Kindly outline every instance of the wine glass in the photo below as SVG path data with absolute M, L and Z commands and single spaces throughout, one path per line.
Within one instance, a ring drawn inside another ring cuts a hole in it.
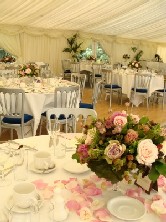
M 7 178 L 6 177 L 12 168 L 13 166 L 10 164 L 14 161 L 11 161 L 12 156 L 10 154 L 6 148 L 6 150 L 1 149 L 0 152 L 0 187 L 8 186 L 11 182 L 11 179 Z
M 49 143 L 49 147 L 52 154 L 53 153 L 54 156 L 56 156 L 56 147 L 58 146 L 59 140 L 58 134 L 60 133 L 60 123 L 56 121 L 57 122 L 51 123 L 51 125 L 49 129 L 47 129 L 47 130 L 50 137 Z

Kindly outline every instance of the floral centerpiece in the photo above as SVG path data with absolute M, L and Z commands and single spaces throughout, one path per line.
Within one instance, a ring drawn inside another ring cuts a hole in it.
M 130 55 L 126 54 L 124 54 L 123 57 L 123 59 L 127 60 L 130 59 Z
M 142 68 L 141 64 L 139 64 L 141 63 L 137 61 L 133 61 L 129 63 L 128 66 L 132 68 L 136 68 L 137 69 Z
M 26 76 L 30 77 L 37 76 L 38 74 L 39 69 L 38 69 L 37 65 L 33 64 L 29 63 L 31 64 L 26 64 L 20 65 L 18 72 L 19 77 L 26 77 Z
M 91 124 L 84 126 L 84 134 L 82 138 L 78 139 L 78 145 L 76 151 L 71 158 L 78 160 L 76 161 L 82 164 L 87 163 L 88 167 L 95 172 L 98 177 L 105 178 L 113 183 L 117 183 L 125 178 L 129 183 L 135 179 L 136 179 L 140 172 L 144 176 L 148 176 L 152 182 L 156 182 L 159 176 L 162 175 L 166 176 L 166 129 L 163 128 L 158 124 L 151 121 L 146 117 L 139 118 L 139 116 L 131 114 L 127 114 L 125 110 L 121 112 L 114 112 L 111 116 L 111 114 L 104 120 L 99 119 L 93 120 Z
M 87 60 L 96 61 L 96 58 L 94 56 L 90 55 L 86 58 Z
M 6 55 L 8 56 L 4 56 L 0 61 L 0 62 L 7 63 L 12 63 L 16 61 L 15 57 L 14 57 L 10 55 Z

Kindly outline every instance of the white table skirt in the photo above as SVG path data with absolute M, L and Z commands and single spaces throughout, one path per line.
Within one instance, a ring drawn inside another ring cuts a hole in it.
M 34 125 L 33 134 L 31 131 L 30 127 L 26 126 L 28 127 L 25 126 L 25 137 L 34 136 L 36 135 L 36 131 L 39 125 L 41 116 L 42 113 L 47 111 L 49 109 L 54 107 L 54 90 L 56 86 L 56 84 L 52 85 L 46 85 L 44 89 L 41 88 L 42 85 L 40 83 L 40 87 L 37 87 L 37 86 L 34 88 L 35 92 L 31 92 L 33 91 L 28 88 L 27 89 L 25 84 L 23 85 L 25 85 L 23 89 L 24 89 L 26 93 L 25 93 L 24 112 L 25 113 L 33 116 L 34 118 Z M 71 82 L 62 80 L 62 83 L 58 83 L 57 87 L 71 86 L 69 85 L 71 85 Z M 13 84 L 10 80 L 5 84 L 10 88 L 17 88 L 20 86 Z M 17 131 L 18 138 L 21 138 L 21 131 L 19 128 Z M 79 104 L 80 98 L 78 98 L 77 105 L 78 108 Z M 51 80 L 49 81 L 53 83 L 54 83 L 53 80 L 55 79 Z M 76 84 L 75 85 L 77 84 L 73 83 L 72 84 Z
M 128 96 L 126 97 L 130 99 L 131 95 L 131 90 L 133 86 L 134 88 L 134 73 L 131 72 L 131 70 L 125 70 L 121 69 L 123 70 L 116 70 L 112 71 L 114 72 L 118 75 L 117 80 L 117 84 L 121 86 L 122 88 L 122 93 Z M 160 75 L 154 74 L 153 75 L 152 80 L 150 86 L 150 94 L 152 94 L 155 90 L 160 89 L 162 89 L 164 86 L 164 77 Z M 132 103 L 137 106 L 141 103 L 143 102 L 143 96 L 137 96 L 134 101 L 132 98 Z
M 91 177 L 90 176 L 90 175 L 94 175 L 91 171 L 81 174 L 73 174 L 68 172 L 63 169 L 63 164 L 67 161 L 71 159 L 71 156 L 74 151 L 69 151 L 69 149 L 66 153 L 66 157 L 63 159 L 55 159 L 56 166 L 56 170 L 55 171 L 48 174 L 37 174 L 30 171 L 29 172 L 29 176 L 28 181 L 30 182 L 35 181 L 41 179 L 46 183 L 53 184 L 53 181 L 58 180 L 67 180 L 70 178 L 76 178 L 80 180 Z M 31 146 L 35 145 L 35 147 L 39 150 L 49 150 L 48 143 L 49 145 L 49 136 L 47 135 L 41 135 L 43 136 L 39 136 L 16 140 L 18 143 L 23 144 Z M 13 185 L 18 183 L 18 181 L 13 181 L 13 183 L 9 186 L 2 188 L 0 188 L 0 195 L 1 199 L 0 204 L 0 208 L 3 209 L 8 199 L 12 194 Z M 40 212 L 40 222 L 52 222 L 49 218 L 50 201 L 49 200 L 45 200 L 42 207 L 41 206 Z M 144 217 L 138 221 L 141 222 L 147 222 L 151 221 L 156 222 L 161 222 L 160 217 L 153 213 L 146 213 Z M 77 214 L 73 212 L 69 212 L 68 218 L 64 221 L 69 222 L 80 222 L 82 221 Z M 25 219 L 27 215 L 23 214 L 22 216 L 21 214 L 16 216 L 18 216 L 18 220 L 13 220 L 13 222 L 24 222 L 22 221 L 30 222 L 30 221 Z M 33 161 L 33 157 L 34 151 L 28 151 L 28 155 L 29 159 L 28 162 L 29 166 L 32 161 Z M 118 219 L 113 216 L 112 215 L 109 221 L 110 222 L 126 222 L 123 220 Z M 110 194 L 106 191 L 104 194 L 105 203 L 110 199 Z M 153 191 L 151 195 L 144 194 L 144 198 L 148 199 L 154 194 Z M 67 201 L 67 197 L 65 191 L 64 189 L 62 193 L 64 196 L 65 201 Z M 164 194 L 159 191 L 160 194 L 166 197 L 166 195 Z M 68 134 L 68 137 L 73 136 L 72 134 Z M 99 197 L 95 196 L 94 198 L 95 200 Z M 39 221 L 35 221 L 35 222 L 39 222 Z M 77 136 L 79 136 L 78 133 Z

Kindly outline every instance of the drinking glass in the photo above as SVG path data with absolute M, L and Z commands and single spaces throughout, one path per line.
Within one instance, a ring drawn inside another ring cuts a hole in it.
M 48 129 L 48 133 L 50 137 L 49 143 L 49 147 L 51 152 L 55 157 L 56 155 L 56 147 L 57 147 L 59 142 L 59 138 L 58 136 L 60 132 L 60 123 L 56 122 L 57 123 L 53 123 L 51 126 L 51 129 Z

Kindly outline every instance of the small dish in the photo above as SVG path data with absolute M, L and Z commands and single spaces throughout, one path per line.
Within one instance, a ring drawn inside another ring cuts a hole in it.
M 23 214 L 32 212 L 32 207 L 25 208 L 21 208 L 15 205 L 14 204 L 13 198 L 11 195 L 7 201 L 6 206 L 6 207 L 8 210 L 13 212 Z M 38 208 L 40 209 L 43 203 L 43 200 L 39 194 L 37 195 L 39 196 L 38 203 Z
M 64 162 L 63 169 L 64 169 L 69 172 L 75 174 L 85 173 L 86 172 L 90 170 L 87 166 L 88 165 L 84 164 L 77 163 L 77 161 L 73 159 L 66 159 L 65 164 Z
M 54 167 L 47 169 L 39 170 L 41 169 L 36 169 L 34 165 L 34 162 L 31 162 L 29 165 L 29 170 L 30 170 L 35 173 L 40 174 L 47 174 L 53 172 L 56 168 L 56 166 L 54 162 Z
M 119 196 L 114 198 L 113 198 L 109 200 L 107 204 L 107 208 L 110 212 L 111 214 L 120 219 L 125 220 L 126 220 L 130 221 L 137 220 L 141 219 L 145 214 L 145 207 L 143 203 L 136 199 L 130 197 L 124 196 Z

